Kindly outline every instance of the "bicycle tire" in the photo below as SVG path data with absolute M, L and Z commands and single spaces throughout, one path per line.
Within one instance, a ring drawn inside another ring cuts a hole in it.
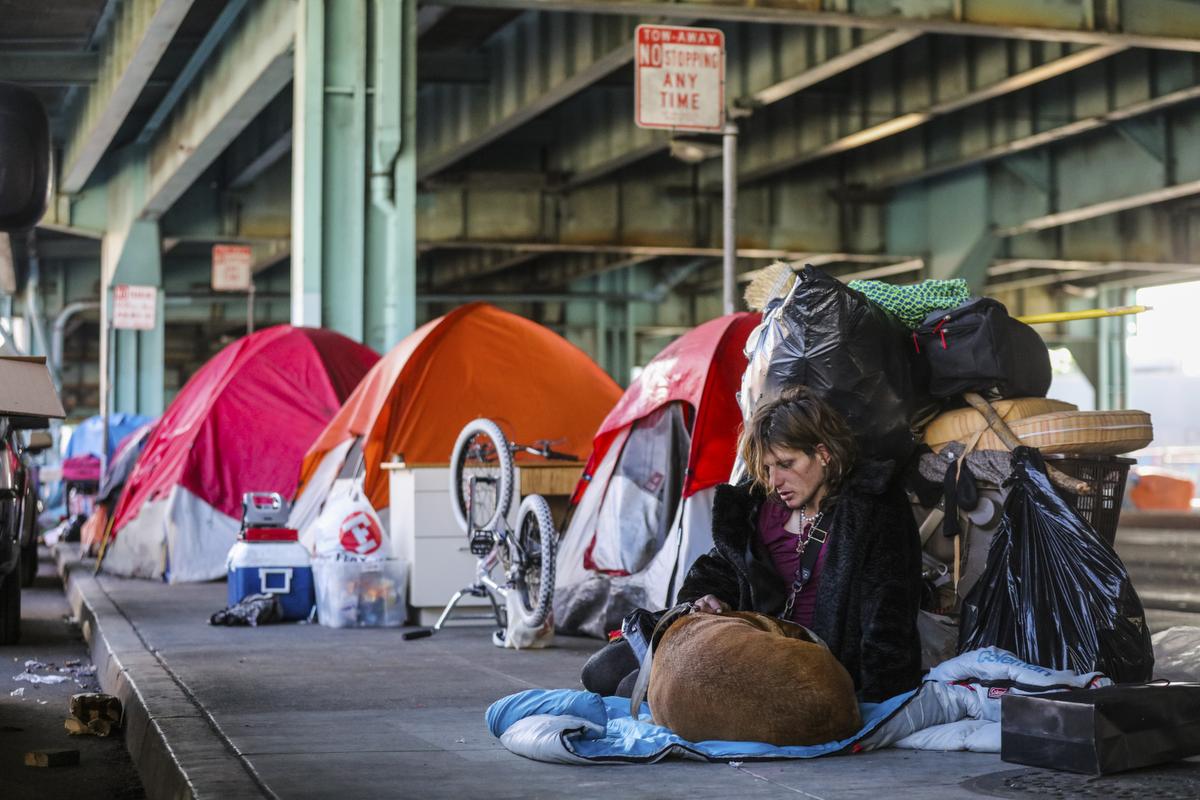
M 450 492 L 454 516 L 461 528 L 470 536 L 474 530 L 495 531 L 501 520 L 506 518 L 511 504 L 515 476 L 512 453 L 507 438 L 496 423 L 486 418 L 478 418 L 467 424 L 459 434 L 452 452 L 450 468 Z M 478 478 L 481 474 L 495 481 L 494 506 L 480 513 L 478 508 L 472 511 L 474 527 L 467 518 L 467 485 L 472 473 Z
M 551 611 L 553 599 L 558 535 L 548 503 L 541 495 L 533 494 L 525 497 L 519 509 L 517 527 L 518 544 L 525 555 L 525 561 L 514 582 L 520 597 L 524 625 L 531 628 L 539 628 L 545 622 Z

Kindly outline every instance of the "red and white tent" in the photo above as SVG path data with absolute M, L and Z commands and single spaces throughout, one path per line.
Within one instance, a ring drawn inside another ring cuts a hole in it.
M 380 356 L 369 348 L 333 331 L 284 325 L 261 330 L 224 347 L 189 380 L 155 426 L 131 474 L 114 513 L 112 537 L 103 561 L 106 571 L 131 576 L 168 579 L 173 582 L 211 580 L 225 575 L 225 558 L 240 529 L 242 495 L 250 491 L 280 492 L 287 499 L 294 497 L 304 453 Z
M 604 637 L 633 607 L 664 608 L 672 604 L 679 583 L 695 558 L 711 549 L 711 504 L 716 485 L 730 479 L 742 417 L 736 398 L 747 360 L 744 350 L 747 339 L 760 320 L 760 314 L 738 313 L 706 322 L 673 342 L 648 364 L 600 426 L 593 440 L 593 451 L 574 498 L 576 509 L 559 545 L 555 598 L 555 622 L 560 631 Z

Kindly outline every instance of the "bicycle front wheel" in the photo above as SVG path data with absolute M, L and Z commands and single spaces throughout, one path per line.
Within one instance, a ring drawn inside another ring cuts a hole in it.
M 512 453 L 506 437 L 497 424 L 485 418 L 479 418 L 467 424 L 460 433 L 452 451 L 450 469 L 450 491 L 453 511 L 458 524 L 469 535 L 478 530 L 495 531 L 508 513 L 511 504 L 515 474 Z
M 525 625 L 531 628 L 540 627 L 550 614 L 553 599 L 558 535 L 548 503 L 541 495 L 532 494 L 526 497 L 520 506 L 517 527 L 517 542 L 523 554 L 523 562 L 514 581 L 515 586 L 520 596 Z

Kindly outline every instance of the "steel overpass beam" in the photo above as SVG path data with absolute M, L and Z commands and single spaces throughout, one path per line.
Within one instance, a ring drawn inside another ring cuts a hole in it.
M 871 32 L 798 28 L 770 29 L 765 26 L 725 26 L 727 37 L 727 91 L 736 107 L 757 110 L 785 100 L 905 45 L 920 36 L 915 32 Z M 671 138 L 670 133 L 637 128 L 633 119 L 633 87 L 598 88 L 566 102 L 556 113 L 558 128 L 574 133 L 553 149 L 549 157 L 554 169 L 569 175 L 564 188 L 574 188 L 595 181 L 644 158 L 667 151 Z
M 965 36 L 985 36 L 1100 44 L 1109 44 L 1200 52 L 1200 5 L 1182 0 L 1123 0 L 1119 4 L 1103 0 L 915 0 L 888 3 L 871 0 L 676 0 L 427 0 L 431 5 L 494 8 L 515 8 L 597 14 L 645 16 L 785 24 L 900 29 Z
M 165 213 L 291 80 L 296 19 L 296 6 L 293 0 L 261 0 L 246 11 L 235 31 L 230 34 L 219 51 L 211 58 L 155 138 L 149 152 L 150 176 L 147 199 L 140 215 L 155 219 Z
M 744 182 L 759 180 L 831 156 L 852 151 L 913 130 L 947 116 L 1051 80 L 1124 51 L 1121 45 L 1103 45 L 1070 52 L 1069 46 L 1038 64 L 1031 43 L 996 40 L 926 40 L 872 64 L 855 75 L 850 91 L 808 101 L 808 106 L 794 104 L 754 116 L 743 126 L 747 143 L 739 158 L 740 179 Z M 898 85 L 887 78 L 896 74 L 907 74 L 907 80 Z
M 80 191 L 109 147 L 192 5 L 192 0 L 130 0 L 120 4 L 101 50 L 98 81 L 89 90 L 74 121 L 64 149 L 61 190 L 69 195 Z
M 847 179 L 872 191 L 892 189 L 1017 154 L 1035 150 L 1200 99 L 1200 59 L 1188 53 L 1159 53 L 1152 57 L 1144 51 L 1129 51 L 1072 75 L 1060 77 L 1041 86 L 992 101 L 914 131 L 862 149 L 848 165 Z
M 1144 116 L 1132 123 L 1122 123 L 1071 141 L 1070 146 L 1052 146 L 1025 157 L 1011 156 L 987 166 L 991 184 L 990 199 L 997 236 L 1014 237 L 1053 229 L 1200 194 L 1200 161 L 1193 154 L 1200 142 L 1200 107 L 1187 106 Z
M 487 46 L 492 79 L 485 85 L 426 86 L 421 93 L 419 111 L 421 146 L 417 177 L 421 181 L 447 168 L 560 104 L 632 60 L 635 20 L 599 15 L 560 15 L 531 13 L 522 15 L 497 33 Z
M 34 85 L 51 86 L 91 85 L 97 80 L 99 73 L 99 57 L 96 53 L 23 51 L 16 50 L 0 54 L 0 80 Z

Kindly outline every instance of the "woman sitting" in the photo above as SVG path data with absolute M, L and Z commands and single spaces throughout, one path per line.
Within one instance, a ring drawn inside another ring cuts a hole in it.
M 678 601 L 711 613 L 733 610 L 767 613 L 803 625 L 819 636 L 850 675 L 861 699 L 874 703 L 916 687 L 920 680 L 920 651 L 916 622 L 921 593 L 921 545 L 907 498 L 891 477 L 889 465 L 854 459 L 854 440 L 840 414 L 801 386 L 757 408 L 743 432 L 738 446 L 751 478 L 746 484 L 718 486 L 713 507 L 713 549 L 694 563 L 677 594 Z M 593 656 L 582 671 L 585 688 L 604 694 L 629 694 L 638 667 L 630 646 L 620 639 Z

